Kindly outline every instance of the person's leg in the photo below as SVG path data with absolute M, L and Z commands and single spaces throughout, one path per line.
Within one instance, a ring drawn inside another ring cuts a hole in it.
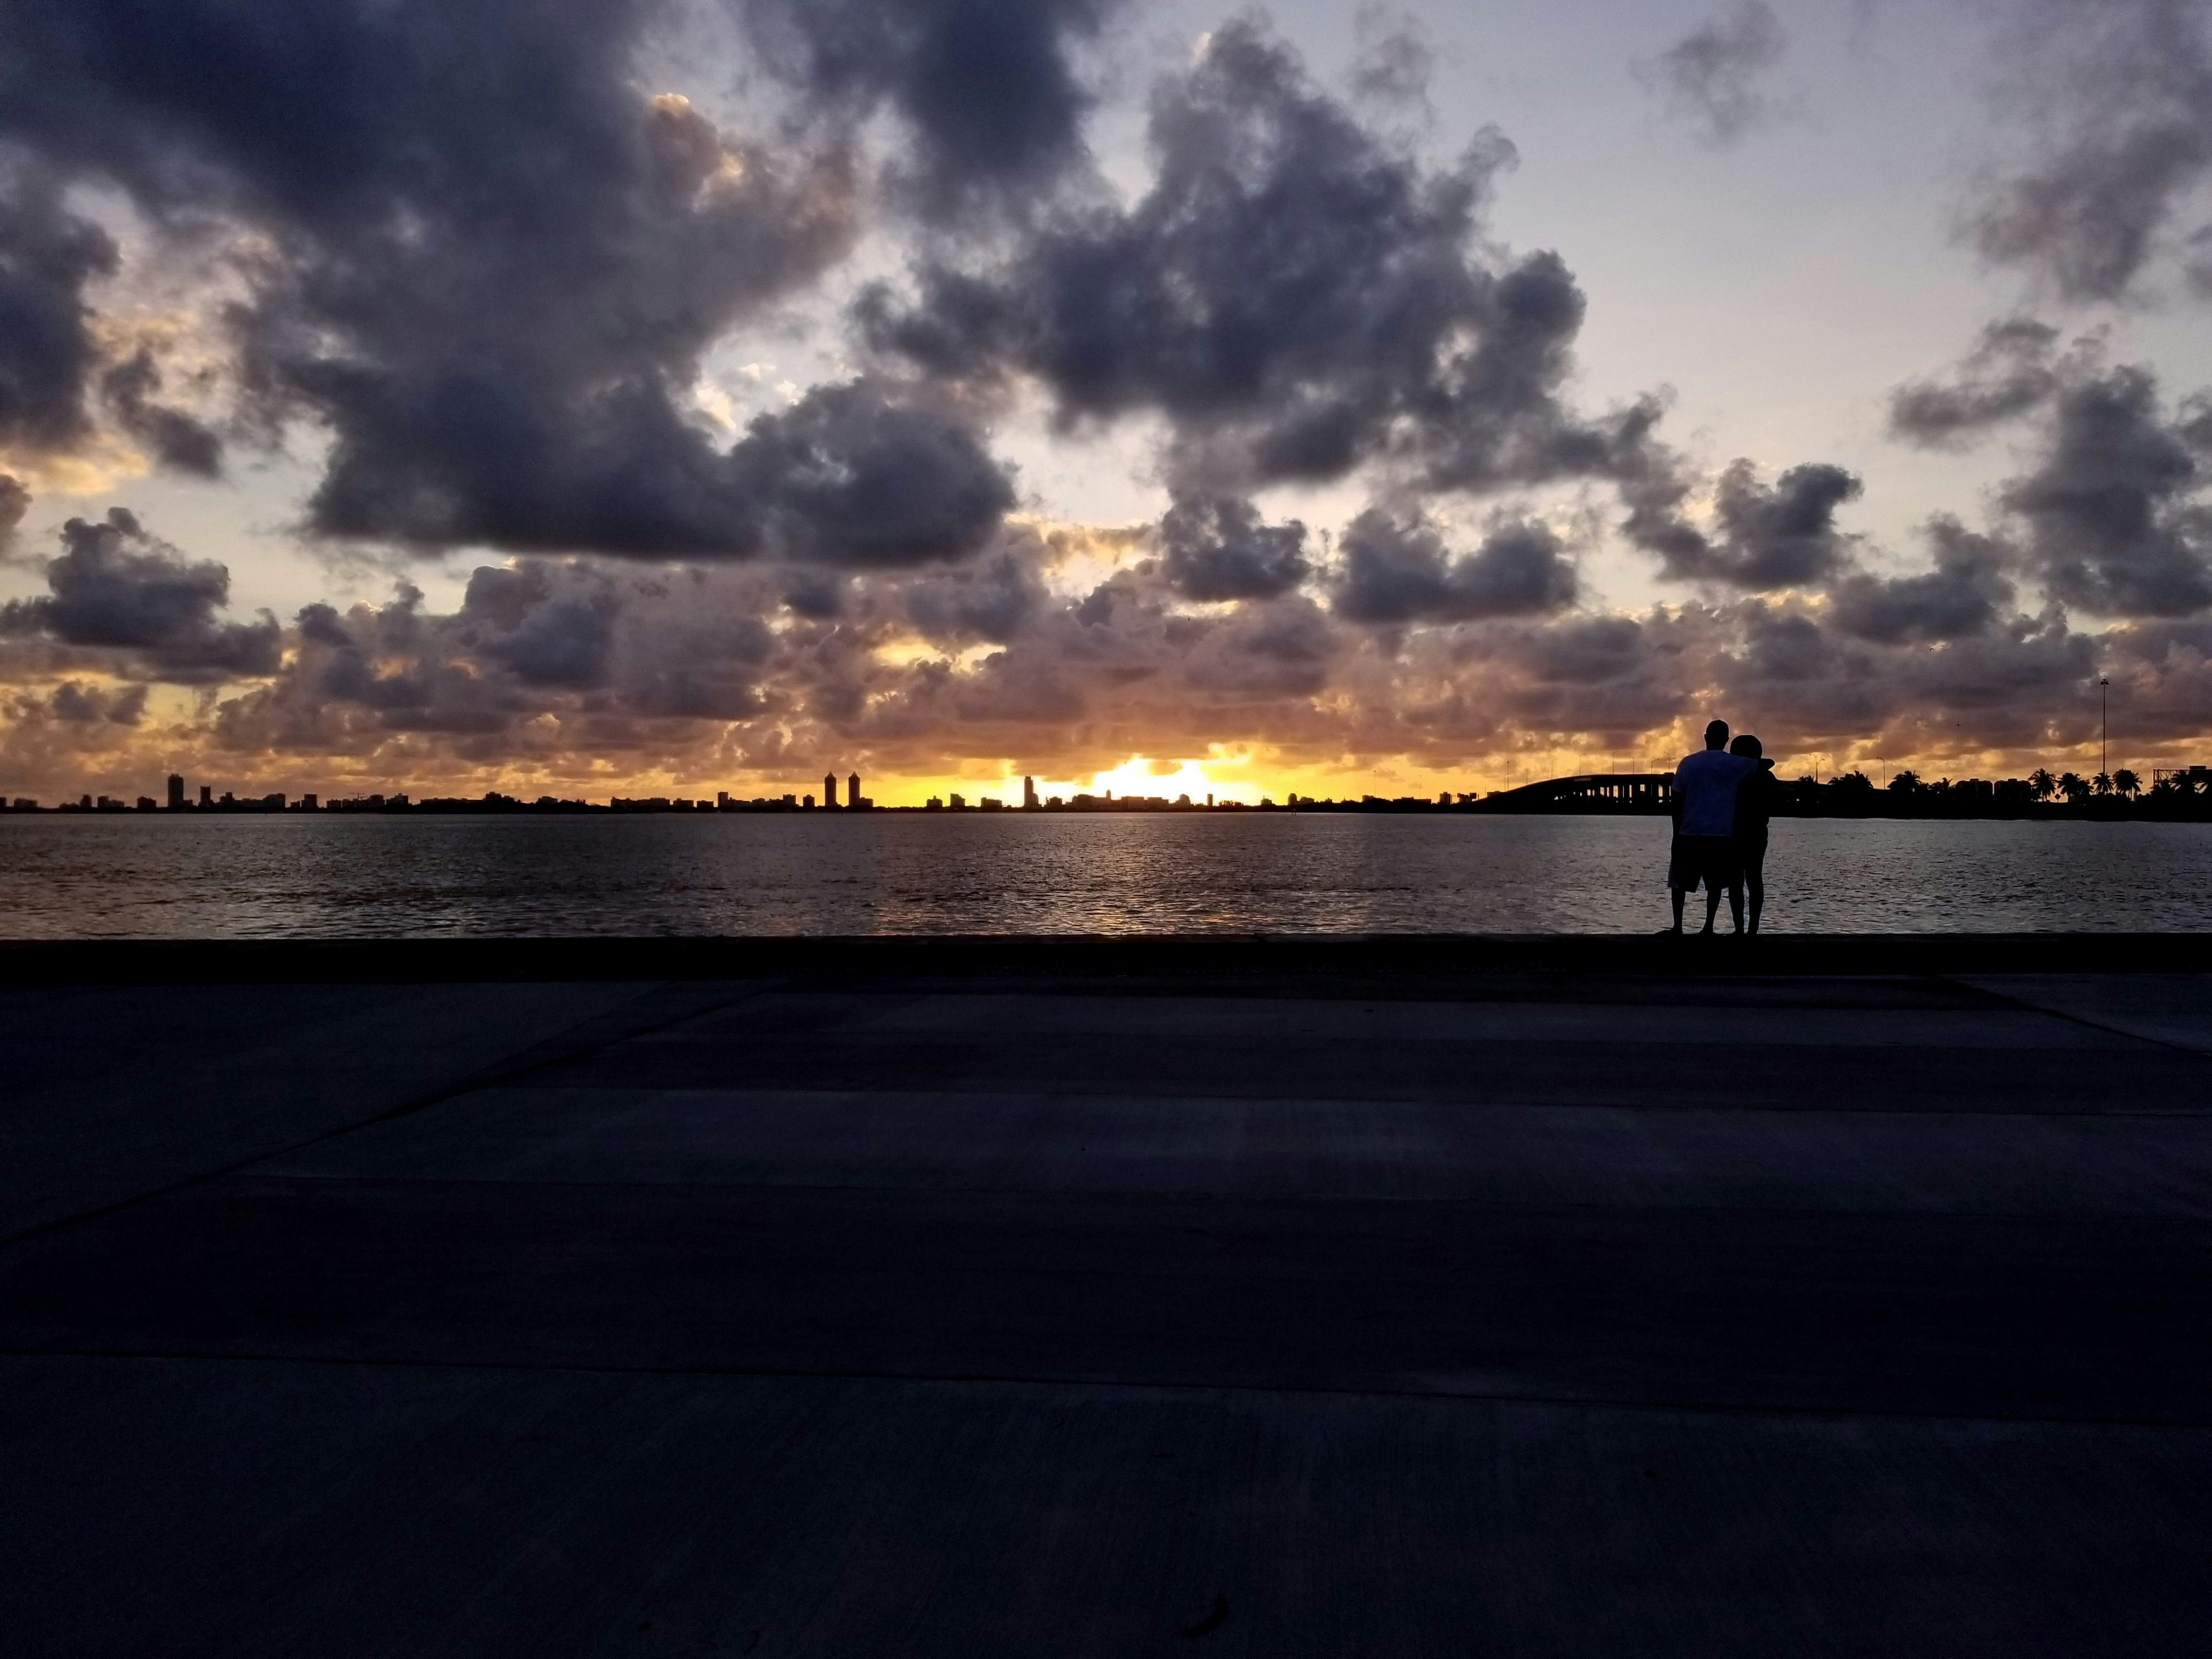
M 1741 876 L 1731 875 L 1727 889 L 1734 933 L 1740 936 L 1745 933 L 1744 886 Z
M 1759 933 L 1764 901 L 1763 864 L 1764 848 L 1754 848 L 1747 858 L 1743 867 L 1747 910 L 1748 933 L 1754 935 Z
M 1682 932 L 1686 895 L 1686 890 L 1680 886 L 1672 886 L 1670 890 L 1673 919 L 1672 931 L 1678 934 Z
M 1721 887 L 1709 876 L 1705 883 L 1705 919 L 1702 933 L 1707 935 L 1716 933 L 1716 920 L 1721 896 Z

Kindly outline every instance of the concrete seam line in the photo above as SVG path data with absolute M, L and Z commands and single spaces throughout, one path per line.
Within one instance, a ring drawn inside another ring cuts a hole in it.
M 2161 1037 L 2151 1036 L 2106 1024 L 2083 1015 L 2033 1003 L 2015 995 L 1972 984 L 1960 977 L 1946 974 L 1927 975 L 1928 979 L 1990 996 L 2014 1008 L 2064 1021 L 2091 1030 L 2203 1059 L 2209 1057 L 2204 1048 Z
M 252 1156 L 138 1194 L 0 1237 L 0 1252 L 82 1222 L 88 1221 L 238 1173 L 270 1160 L 289 1157 L 375 1125 L 418 1112 L 487 1087 L 507 1085 L 550 1066 L 589 1054 L 635 1038 L 672 1030 L 707 1015 L 782 988 L 786 980 L 755 981 L 749 989 L 702 1006 L 694 1006 L 659 1020 L 608 1035 L 605 1039 L 518 1065 L 513 1062 L 546 1047 L 558 1037 L 526 1046 L 504 1061 L 478 1069 L 454 1085 L 288 1146 L 257 1152 Z M 648 984 L 631 1003 L 639 1002 L 678 981 Z M 566 1029 L 571 1032 L 597 1017 L 586 1017 Z

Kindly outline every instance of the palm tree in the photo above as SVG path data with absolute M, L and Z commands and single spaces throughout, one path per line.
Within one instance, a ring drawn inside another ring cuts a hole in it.
M 2139 778 L 2131 769 L 2119 769 L 2113 773 L 2112 781 L 2114 789 L 2123 796 L 2132 797 L 2140 793 L 2142 787 Z
M 2070 771 L 2061 775 L 2057 781 L 2057 789 L 2069 802 L 2078 802 L 2090 795 L 2092 787 L 2087 781 Z
M 2028 780 L 2034 799 L 2040 800 L 2048 799 L 2057 789 L 2057 781 L 2047 769 L 2037 769 Z
M 2093 787 L 2096 794 L 2100 796 L 2112 794 L 2113 787 L 2112 779 L 2106 774 L 2100 771 L 2093 781 Z

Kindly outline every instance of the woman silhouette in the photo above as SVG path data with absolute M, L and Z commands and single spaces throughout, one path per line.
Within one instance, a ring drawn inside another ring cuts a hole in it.
M 1747 903 L 1744 933 L 1752 936 L 1759 933 L 1764 898 L 1763 863 L 1768 843 L 1769 824 L 1778 787 L 1773 775 L 1774 761 L 1764 757 L 1760 740 L 1752 734 L 1737 736 L 1729 745 L 1729 753 L 1758 761 L 1758 766 L 1738 787 L 1733 836 L 1736 865 L 1741 874 Z

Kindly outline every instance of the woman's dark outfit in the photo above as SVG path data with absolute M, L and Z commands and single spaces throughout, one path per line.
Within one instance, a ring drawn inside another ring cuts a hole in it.
M 1762 758 L 1758 769 L 1743 781 L 1738 789 L 1732 837 L 1733 862 L 1741 872 L 1747 901 L 1747 933 L 1757 933 L 1764 903 L 1763 861 L 1767 849 L 1771 810 L 1778 787 L 1773 775 L 1774 761 Z

